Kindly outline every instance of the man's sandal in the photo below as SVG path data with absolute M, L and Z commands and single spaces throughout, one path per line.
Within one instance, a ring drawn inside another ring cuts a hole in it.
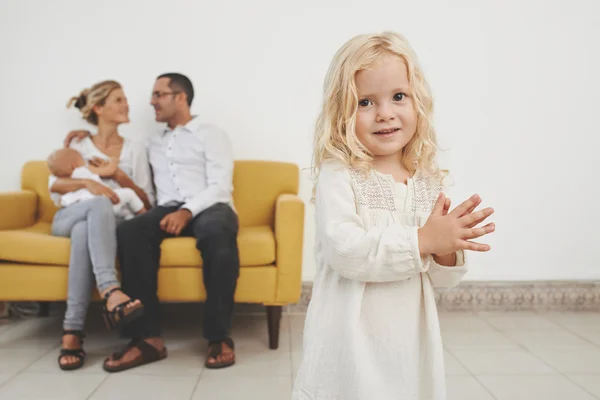
M 58 362 L 60 369 L 66 371 L 75 370 L 80 368 L 84 365 L 86 354 L 82 347 L 83 345 L 83 339 L 85 336 L 83 332 L 79 330 L 65 330 L 63 333 L 63 337 L 66 335 L 73 335 L 79 338 L 80 343 L 80 347 L 76 349 L 69 349 L 61 348 L 58 358 Z M 74 363 L 70 363 L 64 364 L 60 361 L 67 356 L 77 357 L 78 361 Z
M 208 356 L 205 363 L 205 367 L 211 369 L 218 369 L 227 367 L 231 366 L 235 364 L 235 354 L 233 354 L 233 359 L 229 361 L 218 361 L 213 363 L 209 363 L 209 359 L 217 359 L 219 355 L 223 354 L 222 344 L 224 343 L 234 352 L 234 343 L 231 338 L 227 338 L 220 341 L 209 341 L 209 349 Z
M 119 372 L 161 360 L 167 357 L 167 350 L 165 346 L 162 350 L 159 350 L 142 339 L 133 339 L 120 351 L 112 354 L 112 356 L 106 359 L 103 365 L 103 369 L 107 372 Z M 123 363 L 116 366 L 110 366 L 106 363 L 109 361 L 119 361 L 131 348 L 138 348 L 141 354 L 140 354 L 134 359 L 126 363 Z

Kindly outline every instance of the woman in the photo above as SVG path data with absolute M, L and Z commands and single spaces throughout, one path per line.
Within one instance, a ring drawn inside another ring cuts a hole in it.
M 121 291 L 115 267 L 116 253 L 116 222 L 111 203 L 119 203 L 118 195 L 111 189 L 131 187 L 149 210 L 153 201 L 151 176 L 145 146 L 119 136 L 117 128 L 120 124 L 129 122 L 127 100 L 120 84 L 114 81 L 103 81 L 84 91 L 77 97 L 72 98 L 67 106 L 73 105 L 80 110 L 84 119 L 97 127 L 97 133 L 93 136 L 71 142 L 69 146 L 81 153 L 84 159 L 93 164 L 102 164 L 111 157 L 119 160 L 118 166 L 109 171 L 102 178 L 108 187 L 92 180 L 49 177 L 49 188 L 54 202 L 60 207 L 60 195 L 81 189 L 87 189 L 97 196 L 90 200 L 82 201 L 60 209 L 54 217 L 52 228 L 53 235 L 71 238 L 67 308 L 63 324 L 62 345 L 58 360 L 59 367 L 64 370 L 78 369 L 84 364 L 85 354 L 82 347 L 84 322 L 95 279 L 97 288 L 104 301 L 103 314 L 109 328 L 120 326 L 140 316 L 144 308 L 138 300 L 133 300 Z

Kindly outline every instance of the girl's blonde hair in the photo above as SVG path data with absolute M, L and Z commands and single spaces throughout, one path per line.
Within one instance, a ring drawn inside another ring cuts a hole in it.
M 358 140 L 355 131 L 358 101 L 358 97 L 355 79 L 357 72 L 374 67 L 385 56 L 390 54 L 400 57 L 406 65 L 410 90 L 417 115 L 417 125 L 415 135 L 402 150 L 404 167 L 412 174 L 418 171 L 442 179 L 442 173 L 437 165 L 435 158 L 438 145 L 432 121 L 433 103 L 431 93 L 413 50 L 406 39 L 398 33 L 386 32 L 380 34 L 360 35 L 353 38 L 344 44 L 335 55 L 327 73 L 324 86 L 324 98 L 321 111 L 316 124 L 314 143 L 313 173 L 316 178 L 322 161 L 333 159 L 339 160 L 349 166 L 369 171 L 372 157 L 367 150 Z
M 98 125 L 98 116 L 93 109 L 96 105 L 101 106 L 105 104 L 107 98 L 114 90 L 122 88 L 121 84 L 112 80 L 108 80 L 97 83 L 88 89 L 84 89 L 79 95 L 71 98 L 67 105 L 67 109 L 73 105 L 81 111 L 83 118 L 88 122 L 94 125 Z

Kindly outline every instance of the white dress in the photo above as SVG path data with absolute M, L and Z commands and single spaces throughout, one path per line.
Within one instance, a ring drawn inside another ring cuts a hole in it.
M 293 390 L 293 400 L 446 400 L 443 351 L 433 287 L 455 287 L 467 270 L 462 252 L 457 252 L 457 267 L 444 267 L 434 262 L 431 256 L 422 258 L 419 253 L 417 230 L 424 225 L 442 188 L 434 180 L 417 175 L 405 184 L 395 182 L 391 176 L 372 171 L 367 177 L 332 160 L 322 164 L 316 191 L 316 234 L 315 251 L 317 266 L 311 301 L 306 316 L 303 346 L 303 357 Z

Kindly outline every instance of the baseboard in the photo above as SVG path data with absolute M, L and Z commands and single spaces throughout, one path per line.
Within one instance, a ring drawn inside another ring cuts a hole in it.
M 464 281 L 457 287 L 444 290 L 436 291 L 436 302 L 440 311 L 600 311 L 600 282 L 580 281 L 547 281 L 525 282 L 476 282 Z M 305 313 L 310 300 L 312 289 L 312 282 L 303 282 L 301 300 L 296 304 L 288 306 L 288 313 Z
M 600 312 L 600 282 L 582 281 L 547 281 L 525 282 L 479 282 L 463 281 L 459 286 L 449 289 L 436 291 L 436 303 L 440 311 L 564 311 L 589 311 Z M 312 288 L 312 282 L 303 282 L 300 300 L 295 304 L 284 307 L 284 312 L 292 314 L 300 314 L 305 313 L 311 298 Z M 234 314 L 264 314 L 264 306 L 257 304 L 238 304 L 234 305 Z M 175 305 L 179 313 L 190 307 L 194 312 L 203 308 L 201 303 L 183 303 Z M 60 306 L 55 315 L 62 315 L 64 311 L 64 302 L 59 302 L 54 306 Z M 100 305 L 93 303 L 91 307 Z M 2 310 L 0 302 L 0 317 Z

